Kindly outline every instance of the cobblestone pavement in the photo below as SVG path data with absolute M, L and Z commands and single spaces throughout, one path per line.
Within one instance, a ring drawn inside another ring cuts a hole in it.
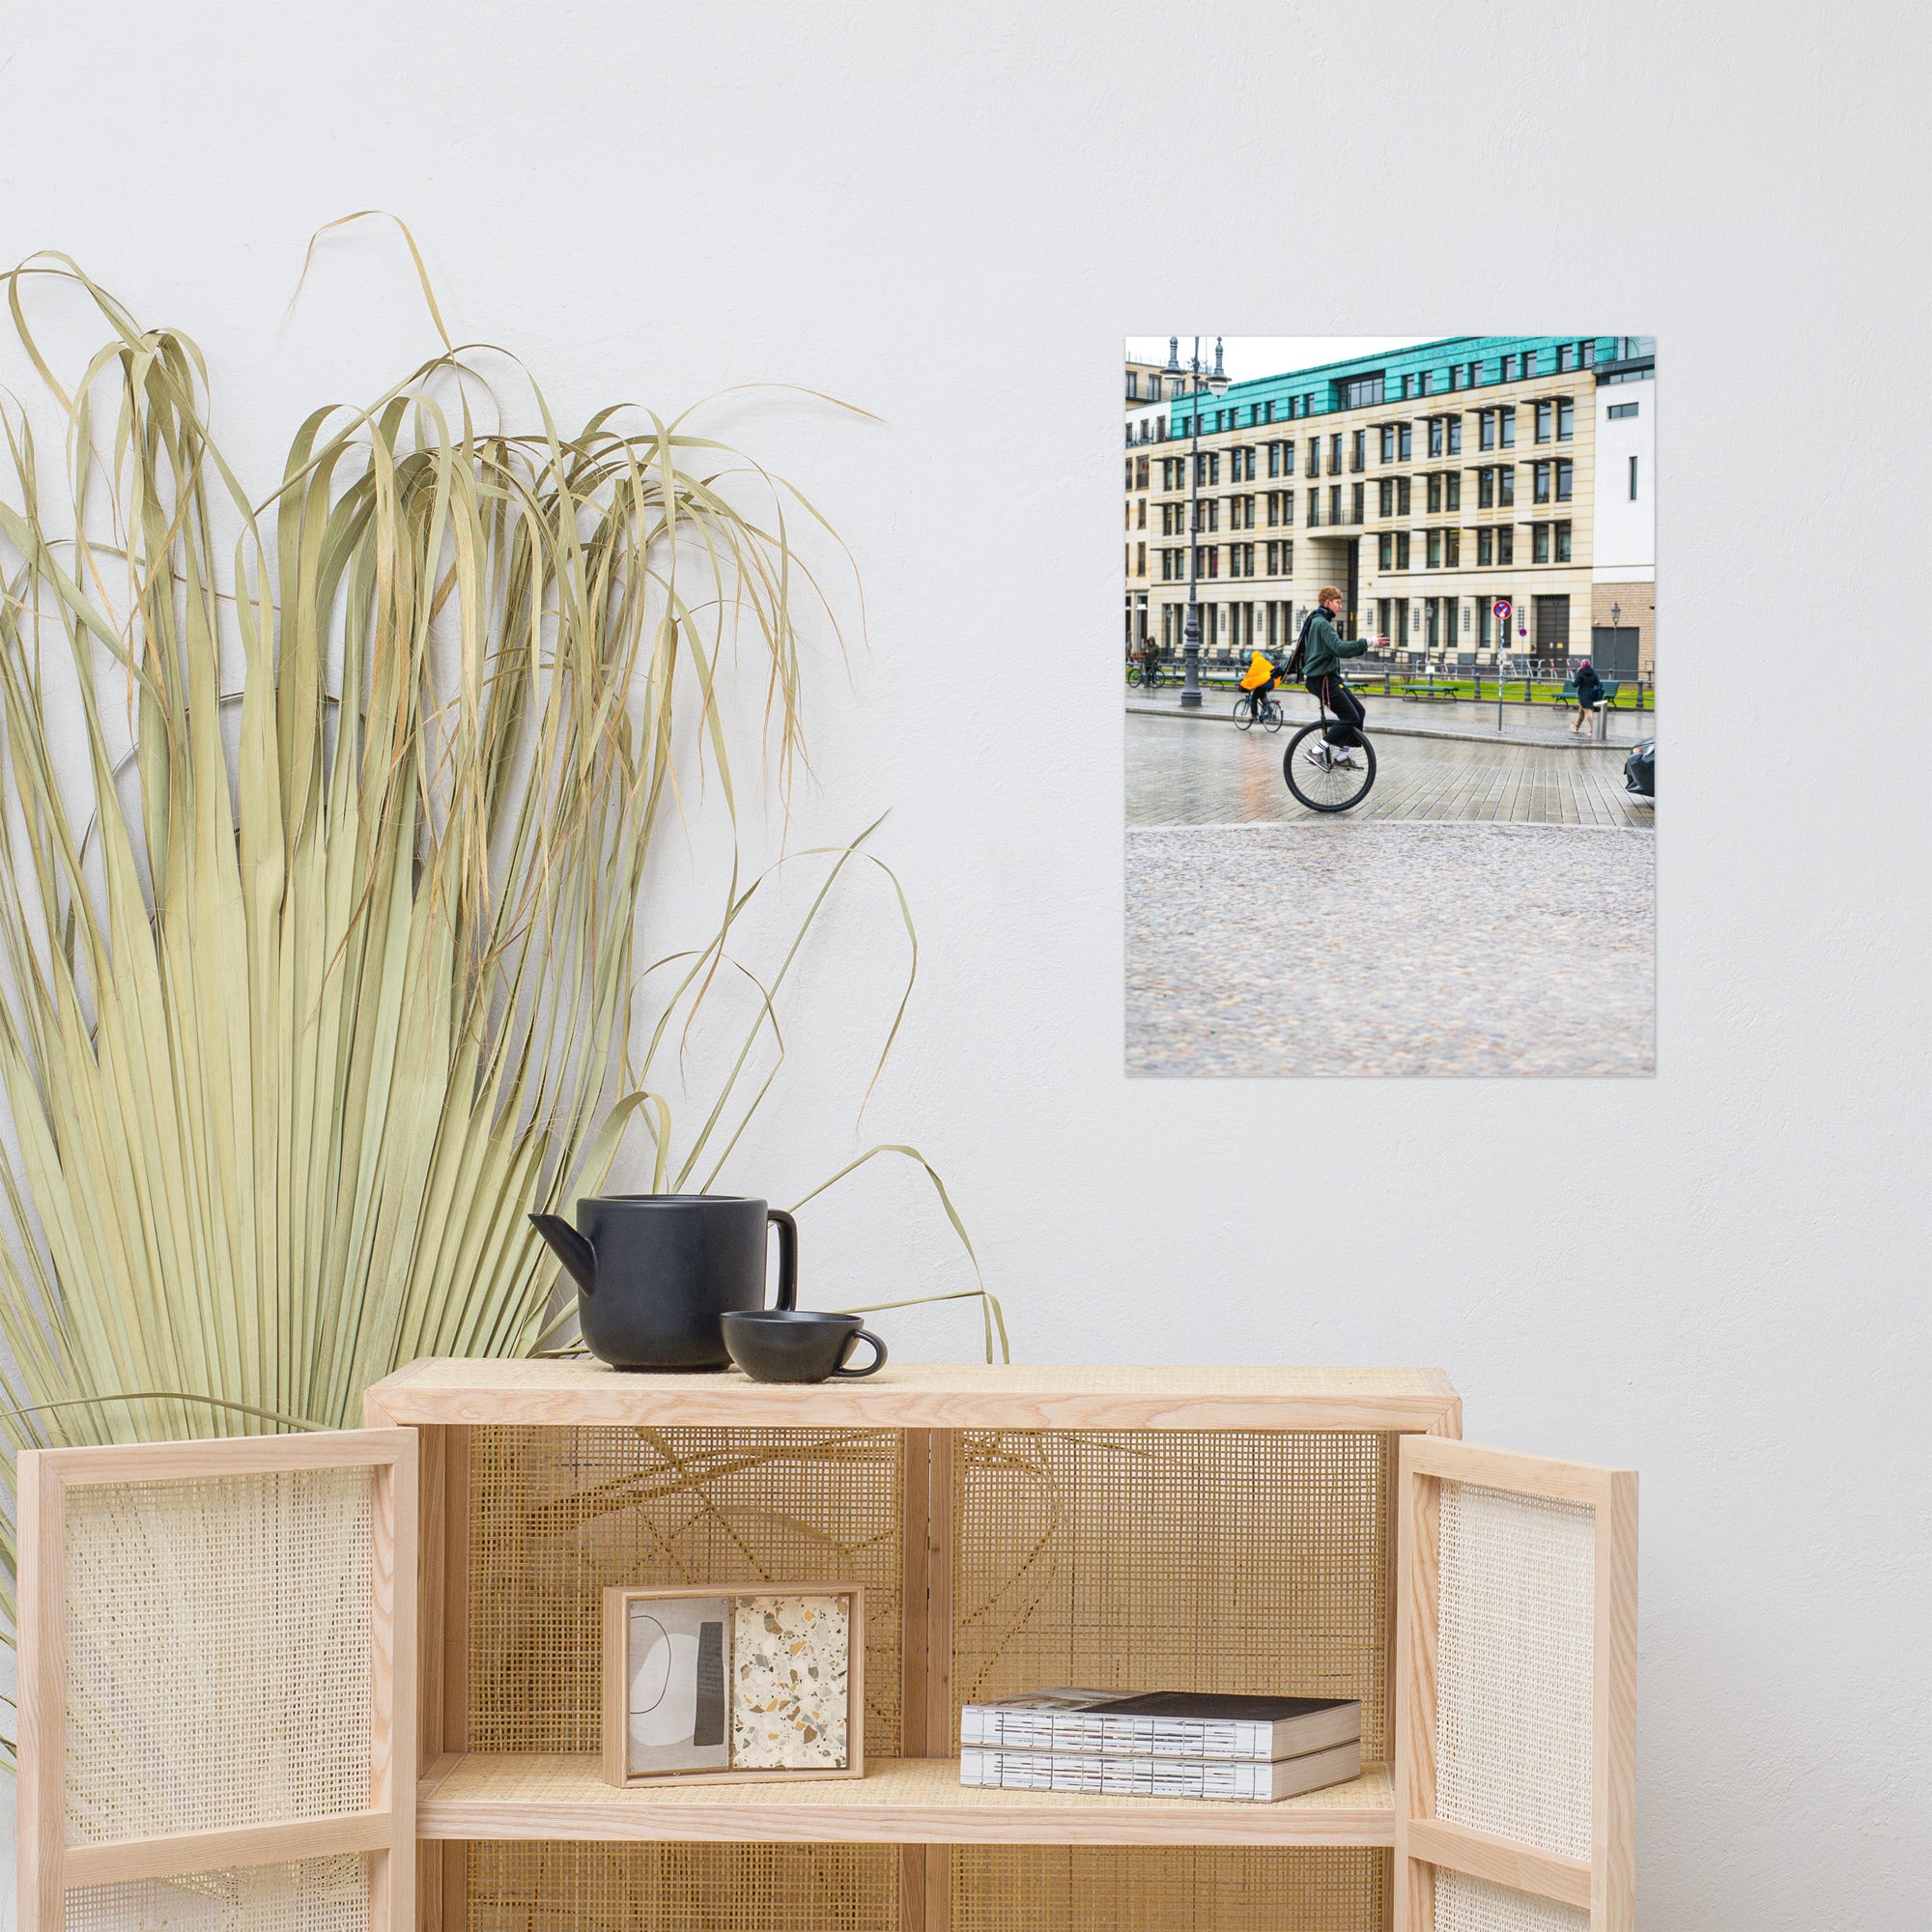
M 1126 1069 L 1130 1075 L 1481 1074 L 1634 1075 L 1654 1072 L 1654 835 L 1575 825 L 1366 823 L 1304 817 L 1301 823 L 1129 828 L 1126 837 Z M 1179 739 L 1203 728 L 1155 724 Z
M 1378 756 L 1377 781 L 1366 802 L 1348 814 L 1349 820 L 1495 820 L 1570 825 L 1653 827 L 1655 808 L 1623 790 L 1622 759 L 1611 753 L 1568 746 L 1494 745 L 1375 735 L 1377 712 L 1372 699 L 1367 726 Z M 1309 821 L 1319 818 L 1297 804 L 1283 782 L 1282 759 L 1293 724 L 1276 735 L 1201 720 L 1130 715 L 1126 719 L 1126 821 L 1131 826 Z

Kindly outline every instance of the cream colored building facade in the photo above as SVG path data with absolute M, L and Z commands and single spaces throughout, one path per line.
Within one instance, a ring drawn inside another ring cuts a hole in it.
M 1252 648 L 1286 650 L 1323 584 L 1343 590 L 1345 633 L 1368 639 L 1376 655 L 1446 666 L 1493 665 L 1498 657 L 1572 662 L 1591 652 L 1596 612 L 1599 529 L 1617 530 L 1619 581 L 1649 581 L 1636 559 L 1649 519 L 1647 457 L 1632 471 L 1619 435 L 1615 487 L 1639 474 L 1645 495 L 1600 520 L 1598 449 L 1608 407 L 1638 397 L 1639 351 L 1655 355 L 1648 338 L 1453 337 L 1402 351 L 1236 384 L 1223 397 L 1177 395 L 1127 403 L 1125 638 L 1180 651 L 1192 549 L 1206 661 L 1239 660 Z M 1653 674 L 1655 627 L 1644 599 L 1641 670 Z M 1655 381 L 1642 381 L 1641 415 L 1654 411 Z M 1198 444 L 1189 432 L 1197 406 L 1202 418 Z M 1511 606 L 1505 625 L 1494 614 L 1499 599 Z

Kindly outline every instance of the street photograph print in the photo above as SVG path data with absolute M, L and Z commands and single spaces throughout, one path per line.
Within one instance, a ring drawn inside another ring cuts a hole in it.
M 1130 1076 L 1654 1075 L 1657 669 L 1655 593 L 1656 344 L 1652 336 L 1523 334 L 1437 337 L 1127 337 L 1125 348 L 1125 1055 Z

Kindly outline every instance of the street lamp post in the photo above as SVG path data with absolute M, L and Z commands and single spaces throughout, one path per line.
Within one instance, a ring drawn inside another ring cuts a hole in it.
M 1179 701 L 1181 708 L 1199 708 L 1202 701 L 1200 683 L 1201 618 L 1198 598 L 1199 543 L 1198 509 L 1200 417 L 1200 398 L 1205 392 L 1217 398 L 1225 393 L 1230 384 L 1222 369 L 1222 340 L 1216 337 L 1214 368 L 1210 375 L 1204 372 L 1200 337 L 1195 337 L 1189 367 L 1192 402 L 1190 427 L 1188 523 L 1188 594 L 1183 641 L 1183 686 Z M 1181 373 L 1178 353 L 1178 337 L 1171 336 L 1167 374 L 1178 379 Z

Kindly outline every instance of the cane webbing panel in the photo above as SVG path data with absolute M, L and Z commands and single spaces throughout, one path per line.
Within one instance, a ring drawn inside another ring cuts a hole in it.
M 348 1856 L 78 1889 L 67 1893 L 64 1932 L 365 1932 L 369 1922 L 369 1870 L 365 1857 Z
M 1588 1913 L 1559 1902 L 1528 1894 L 1450 1870 L 1438 1869 L 1435 1876 L 1435 1932 L 1588 1932 Z
M 896 1847 L 513 1841 L 477 1843 L 468 1847 L 466 1932 L 897 1932 L 900 1858 Z
M 87 1842 L 303 1819 L 362 1809 L 370 1805 L 373 1472 L 364 1466 L 165 1482 L 74 1486 L 66 1503 L 66 1813 L 69 1840 Z
M 1442 1818 L 1549 1852 L 1586 1860 L 1592 1856 L 1592 1735 L 1595 1590 L 1594 1510 L 1588 1505 L 1445 1481 L 1440 1485 L 1435 1813 Z
M 957 1704 L 1058 1685 L 1344 1696 L 1363 1701 L 1363 1758 L 1387 1758 L 1388 1523 L 1396 1438 L 1373 1432 L 961 1432 L 954 1460 L 953 1748 L 957 1748 Z
M 1374 1932 L 1387 1922 L 1391 1861 L 1384 1851 L 1349 1848 L 1159 1848 L 960 1847 L 953 1851 L 952 1932 Z
M 583 1753 L 599 1749 L 602 1591 L 611 1586 L 852 1581 L 866 1589 L 866 1748 L 867 1755 L 895 1755 L 899 1743 L 902 1437 L 897 1431 L 556 1428 L 480 1428 L 471 1433 L 468 1744 L 476 1752 Z

